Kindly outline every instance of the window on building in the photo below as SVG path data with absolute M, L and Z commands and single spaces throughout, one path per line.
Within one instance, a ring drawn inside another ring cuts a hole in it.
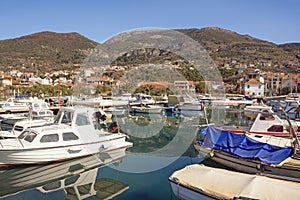
M 250 87 L 250 85 L 247 85 L 248 90 Z

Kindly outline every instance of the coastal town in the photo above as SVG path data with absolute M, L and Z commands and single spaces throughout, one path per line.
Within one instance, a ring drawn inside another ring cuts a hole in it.
M 0 84 L 1 96 L 3 99 L 11 96 L 21 95 L 34 96 L 42 95 L 41 97 L 57 97 L 58 84 L 63 88 L 62 96 L 72 95 L 72 90 L 79 72 L 75 70 L 69 71 L 58 71 L 50 73 L 46 73 L 41 76 L 34 74 L 36 73 L 22 72 L 17 70 L 13 70 L 9 72 L 0 72 Z M 275 96 L 286 95 L 290 93 L 300 93 L 300 74 L 266 72 L 259 69 L 253 69 L 248 72 L 242 72 L 236 76 L 236 83 L 223 83 L 226 94 L 232 94 L 250 96 L 253 98 L 261 98 Z M 180 89 L 184 89 L 195 94 L 202 94 L 209 93 L 206 86 L 212 83 L 205 81 L 196 82 L 191 80 L 178 80 L 171 83 L 166 81 L 156 82 L 141 82 L 139 86 L 152 86 L 157 89 L 161 89 L 161 93 L 159 95 L 164 92 L 171 86 Z M 110 92 L 115 88 L 118 81 L 111 77 L 107 76 L 95 76 L 91 75 L 84 80 L 85 83 L 96 88 L 100 88 L 95 95 L 99 95 L 111 96 Z M 112 70 L 116 69 L 115 65 Z M 123 66 L 120 70 L 124 70 Z

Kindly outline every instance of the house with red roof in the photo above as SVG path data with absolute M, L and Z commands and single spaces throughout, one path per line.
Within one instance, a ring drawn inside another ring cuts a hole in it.
M 250 96 L 254 98 L 260 98 L 264 97 L 264 83 L 261 82 L 256 79 L 253 78 L 251 79 L 244 84 L 244 91 L 245 95 Z

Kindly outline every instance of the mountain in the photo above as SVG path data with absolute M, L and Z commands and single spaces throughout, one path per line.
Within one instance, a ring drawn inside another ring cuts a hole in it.
M 3 70 L 15 69 L 20 67 L 24 68 L 28 71 L 45 71 L 61 69 L 67 67 L 71 67 L 77 64 L 80 64 L 89 52 L 92 49 L 99 44 L 77 33 L 66 33 L 44 32 L 40 32 L 29 35 L 13 39 L 0 40 L 0 69 Z
M 294 43 L 278 45 L 273 43 L 255 38 L 248 35 L 242 35 L 232 31 L 214 27 L 210 27 L 199 29 L 181 29 L 177 30 L 189 36 L 200 43 L 209 53 L 219 68 L 225 64 L 232 65 L 246 65 L 265 70 L 277 72 L 300 72 L 300 43 Z M 42 72 L 73 68 L 80 65 L 91 50 L 100 44 L 77 33 L 66 33 L 41 32 L 13 39 L 0 40 L 0 70 L 22 69 L 25 71 Z M 132 65 L 150 61 L 156 63 L 163 59 L 171 60 L 178 57 L 169 53 L 148 49 L 144 51 L 137 50 L 138 53 L 128 53 L 121 58 L 116 60 L 115 64 L 126 65 Z M 182 64 L 188 66 L 187 62 Z
M 279 45 L 279 47 L 286 51 L 291 53 L 292 54 L 299 60 L 300 58 L 300 43 L 289 43 L 285 44 Z
M 262 67 L 264 70 L 268 70 L 272 71 L 281 70 L 279 66 L 285 66 L 292 63 L 299 66 L 300 62 L 299 54 L 299 50 L 300 44 L 294 44 L 293 47 L 296 46 L 298 47 L 298 54 L 296 54 L 296 48 L 287 48 L 291 44 L 279 45 L 266 41 L 255 38 L 248 35 L 242 35 L 235 32 L 215 27 L 207 27 L 209 28 L 195 29 L 184 29 L 179 31 L 186 34 L 191 37 L 195 40 L 199 42 L 204 48 L 208 50 L 210 54 L 218 66 L 226 64 L 230 64 L 234 61 L 241 64 L 252 64 L 260 68 Z M 271 62 L 272 66 L 269 68 L 267 64 Z

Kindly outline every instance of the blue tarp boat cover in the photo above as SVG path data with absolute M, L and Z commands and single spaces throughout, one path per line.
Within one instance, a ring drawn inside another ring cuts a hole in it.
M 263 162 L 269 164 L 273 164 L 277 165 L 290 156 L 293 149 L 292 147 L 284 148 L 278 147 L 268 144 L 259 142 L 247 137 L 243 135 L 239 135 L 225 130 L 220 129 L 210 126 L 208 126 L 199 132 L 204 135 L 204 139 L 197 142 L 201 145 L 214 149 L 219 150 L 248 159 L 258 159 Z

